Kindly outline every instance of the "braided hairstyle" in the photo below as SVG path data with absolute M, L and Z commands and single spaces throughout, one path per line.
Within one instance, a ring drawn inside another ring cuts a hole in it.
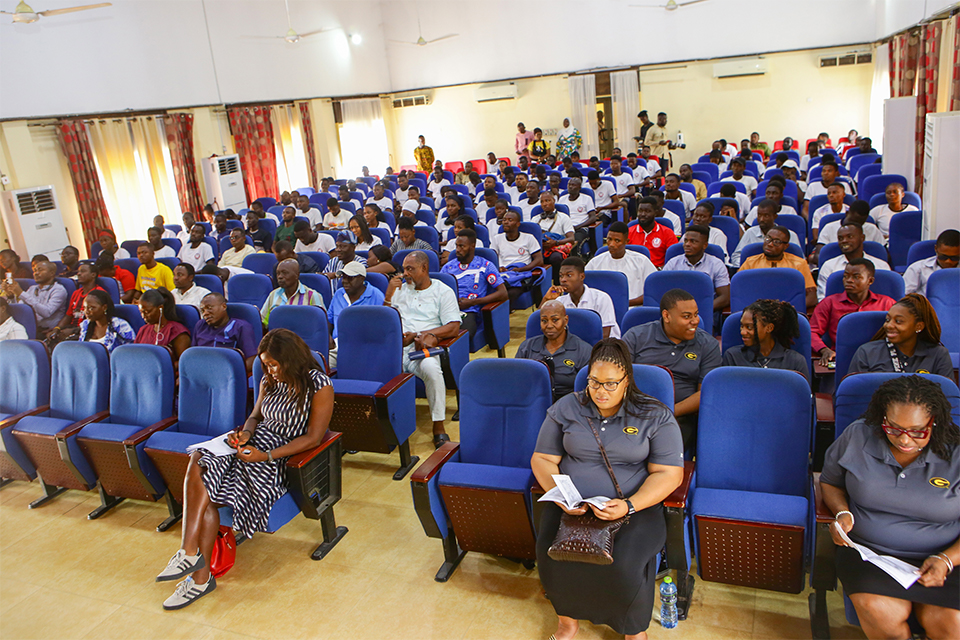
M 908 310 L 918 322 L 924 322 L 924 328 L 918 335 L 918 340 L 922 340 L 935 345 L 940 344 L 941 328 L 936 312 L 926 297 L 918 293 L 911 293 L 898 300 L 895 306 L 901 306 Z M 871 340 L 885 340 L 885 328 L 881 327 Z
M 640 391 L 635 382 L 633 370 L 632 358 L 629 347 L 623 340 L 616 338 L 606 338 L 595 344 L 592 350 L 590 360 L 587 366 L 588 373 L 595 362 L 608 362 L 621 368 L 625 371 L 627 388 L 622 401 L 628 414 L 641 418 L 646 416 L 654 407 L 661 406 L 666 407 L 656 399 Z M 581 394 L 579 399 L 582 405 L 586 405 L 591 401 L 589 393 L 585 391 Z M 667 408 L 671 413 L 673 408 Z
M 929 412 L 933 420 L 929 445 L 930 450 L 942 459 L 948 462 L 952 460 L 953 450 L 960 445 L 960 429 L 953 421 L 951 414 L 951 405 L 939 385 L 934 381 L 919 375 L 903 375 L 887 381 L 880 385 L 874 393 L 867 409 L 862 418 L 867 425 L 874 427 L 879 436 L 886 439 L 886 435 L 881 428 L 889 406 L 896 404 L 909 404 L 921 406 Z
M 747 306 L 744 311 L 750 311 L 753 316 L 755 343 L 752 350 L 756 359 L 760 348 L 757 326 L 758 318 L 774 326 L 772 333 L 774 340 L 786 349 L 790 349 L 795 340 L 800 336 L 798 313 L 790 303 L 782 301 L 769 299 L 761 299 Z

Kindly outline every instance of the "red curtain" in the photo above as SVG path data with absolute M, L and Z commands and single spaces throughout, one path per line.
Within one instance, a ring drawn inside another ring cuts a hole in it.
M 308 102 L 300 102 L 299 107 L 307 158 L 312 182 L 310 186 L 317 190 L 320 181 L 317 172 L 316 156 L 310 111 Z
M 917 29 L 906 34 L 902 34 L 891 40 L 890 53 L 891 97 L 902 97 L 914 95 L 916 75 L 920 53 L 921 30 Z
M 186 113 L 166 114 L 163 121 L 172 163 L 179 201 L 182 211 L 189 211 L 199 215 L 203 208 L 202 197 L 197 179 L 192 137 L 194 116 Z
M 57 125 L 57 133 L 61 148 L 68 162 L 80 215 L 84 239 L 88 253 L 93 242 L 96 242 L 101 230 L 113 230 L 112 224 L 103 197 L 92 151 L 83 121 L 78 119 L 60 120 Z
M 955 23 L 952 68 L 952 79 L 949 110 L 954 111 L 960 110 L 960 13 L 953 18 Z
M 251 202 L 261 197 L 278 198 L 278 182 L 275 145 L 269 105 L 254 107 L 228 107 L 227 111 L 231 131 L 240 160 L 247 200 Z
M 918 59 L 917 74 L 917 107 L 915 171 L 914 190 L 922 196 L 926 114 L 936 112 L 938 93 L 940 49 L 942 30 L 942 24 L 938 21 L 924 26 L 922 33 L 922 56 Z

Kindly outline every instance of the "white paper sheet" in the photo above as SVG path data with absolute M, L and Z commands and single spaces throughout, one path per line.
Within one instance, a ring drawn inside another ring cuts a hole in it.
M 897 581 L 904 589 L 908 589 L 921 576 L 918 568 L 895 557 L 879 554 L 865 546 L 854 543 L 838 524 L 838 522 L 833 523 L 843 540 L 860 554 L 863 560 L 871 563 L 880 568 Z
M 228 444 L 226 438 L 227 434 L 222 434 L 209 440 L 188 446 L 186 450 L 188 454 L 192 453 L 198 449 L 202 449 L 218 457 L 233 455 L 237 454 L 237 449 Z
M 611 499 L 600 496 L 589 498 L 583 498 L 568 475 L 562 474 L 551 475 L 557 485 L 545 493 L 538 501 L 552 501 L 565 507 L 570 510 L 576 509 L 583 503 L 591 504 L 602 510 L 605 503 Z

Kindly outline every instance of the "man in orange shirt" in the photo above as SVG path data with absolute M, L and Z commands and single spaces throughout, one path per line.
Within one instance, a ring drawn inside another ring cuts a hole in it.
M 639 201 L 637 214 L 638 218 L 638 224 L 631 227 L 628 238 L 628 244 L 646 246 L 650 252 L 651 261 L 658 269 L 663 267 L 667 248 L 678 241 L 673 229 L 659 224 L 656 219 L 659 208 L 659 201 L 655 198 L 647 196 Z
M 771 228 L 763 238 L 763 244 L 762 253 L 750 257 L 741 264 L 740 270 L 783 267 L 796 269 L 803 275 L 805 284 L 806 306 L 810 308 L 817 306 L 817 285 L 813 279 L 806 260 L 790 253 L 786 249 L 790 241 L 790 234 L 787 228 L 779 225 Z

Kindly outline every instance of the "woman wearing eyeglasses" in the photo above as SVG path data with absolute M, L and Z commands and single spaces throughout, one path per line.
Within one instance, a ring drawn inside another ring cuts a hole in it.
M 941 328 L 936 312 L 926 297 L 918 293 L 911 293 L 902 298 L 888 310 L 884 324 L 871 341 L 858 348 L 853 357 L 849 373 L 865 372 L 932 373 L 953 379 L 953 368 L 949 352 L 940 342 Z
M 570 510 L 551 502 L 546 503 L 538 527 L 537 560 L 541 582 L 559 617 L 555 640 L 569 640 L 577 634 L 580 619 L 607 625 L 627 638 L 646 639 L 654 601 L 656 556 L 667 540 L 661 502 L 683 481 L 683 450 L 680 431 L 670 408 L 636 389 L 629 349 L 624 341 L 613 338 L 601 340 L 592 350 L 586 391 L 572 393 L 560 399 L 547 412 L 531 462 L 534 475 L 545 491 L 555 487 L 554 474 L 567 474 L 584 498 L 604 496 L 610 498 L 601 509 L 586 505 Z M 547 553 L 556 538 L 563 513 L 577 516 L 586 514 L 588 507 L 599 520 L 610 521 L 631 516 L 615 535 L 612 564 L 604 565 L 552 560 Z M 604 461 L 604 450 L 611 470 Z
M 951 407 L 939 384 L 920 376 L 902 376 L 885 382 L 876 390 L 863 417 L 847 427 L 827 451 L 820 482 L 825 505 L 837 516 L 830 532 L 837 547 L 837 575 L 855 607 L 862 629 L 868 638 L 911 638 L 907 618 L 914 613 L 930 639 L 960 638 L 960 573 L 952 571 L 960 559 L 960 430 L 951 417 Z M 847 546 L 837 529 L 842 529 L 851 540 L 880 554 L 894 556 L 918 568 L 919 579 L 906 589 L 881 569 L 861 559 L 859 552 Z

